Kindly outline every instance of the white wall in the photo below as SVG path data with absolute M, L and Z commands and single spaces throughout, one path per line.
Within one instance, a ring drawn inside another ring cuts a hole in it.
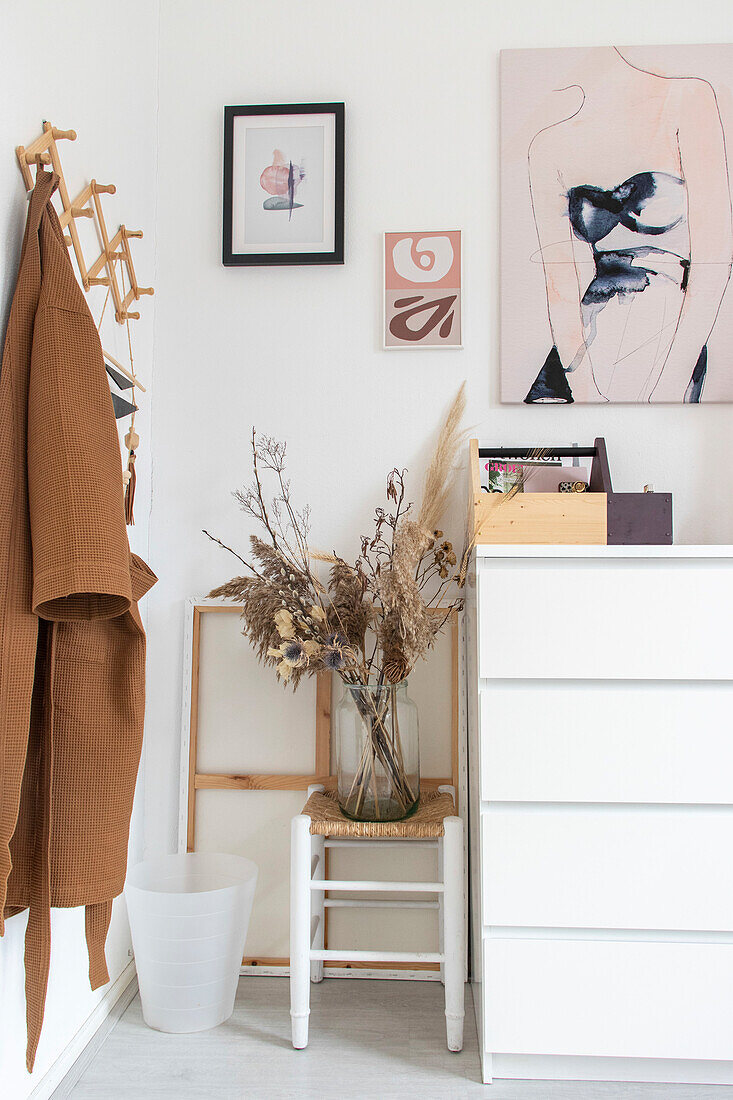
M 183 600 L 236 573 L 237 562 L 200 535 L 206 527 L 241 548 L 250 529 L 228 493 L 249 477 L 248 436 L 252 426 L 288 440 L 293 483 L 299 499 L 313 505 L 313 545 L 353 554 L 392 464 L 415 470 L 413 492 L 438 419 L 462 378 L 468 379 L 469 422 L 487 443 L 584 442 L 605 434 L 616 489 L 637 491 L 646 482 L 674 492 L 676 536 L 680 542 L 733 542 L 733 514 L 728 447 L 733 415 L 731 407 L 501 407 L 498 397 L 498 50 L 503 47 L 733 41 L 733 9 L 728 0 L 712 0 L 693 9 L 680 0 L 619 1 L 605 8 L 574 0 L 453 0 L 313 0 L 309 3 L 220 0 L 203 8 L 194 0 L 161 0 L 158 360 L 156 372 L 152 557 L 162 579 L 151 596 L 148 734 L 147 842 L 152 849 L 173 848 Z M 342 267 L 224 269 L 220 263 L 222 114 L 225 104 L 342 100 L 346 103 L 346 264 Z M 380 234 L 384 229 L 455 227 L 465 231 L 465 351 L 380 351 Z
M 108 0 L 68 0 L 60 7 L 45 0 L 3 1 L 0 7 L 2 26 L 0 57 L 0 149 L 0 314 L 3 334 L 15 280 L 26 211 L 25 191 L 13 150 L 17 144 L 27 145 L 41 132 L 43 119 L 77 131 L 77 141 L 59 143 L 69 189 L 74 195 L 92 178 L 117 184 L 118 194 L 104 199 L 108 225 L 116 228 L 120 221 L 146 231 L 143 241 L 134 241 L 136 266 L 141 283 L 154 282 L 154 255 L 158 9 L 146 0 L 128 0 L 123 12 Z M 45 1022 L 32 1078 L 25 1070 L 25 1006 L 23 988 L 23 943 L 26 915 L 10 918 L 0 947 L 0 1072 L 3 1096 L 21 1100 L 31 1092 L 101 999 L 106 989 L 91 992 L 88 982 L 83 909 L 55 911 L 52 916 L 52 957 Z M 150 426 L 149 403 L 142 395 L 137 427 L 142 440 L 139 464 L 138 524 L 131 532 L 132 547 L 147 558 Z M 142 379 L 152 376 L 154 298 L 141 301 L 141 320 L 132 324 L 136 366 Z M 111 977 L 114 981 L 129 962 L 129 930 L 122 902 L 115 905 L 106 953 Z M 125 333 L 110 317 L 109 305 L 102 330 L 104 346 L 124 364 L 127 352 Z M 141 812 L 137 812 L 131 848 L 133 860 L 141 849 Z M 88 299 L 96 320 L 101 311 L 105 291 L 96 288 Z M 84 446 L 84 425 L 79 425 L 79 446 Z
M 80 132 L 66 162 L 120 186 L 114 201 L 127 223 L 157 230 L 156 299 L 142 301 L 143 320 L 135 326 L 140 374 L 152 377 L 152 315 L 156 320 L 150 563 L 161 579 L 147 600 L 149 611 L 146 834 L 150 850 L 173 850 L 175 834 L 183 601 L 236 572 L 236 563 L 203 539 L 202 526 L 241 546 L 249 531 L 228 492 L 249 477 L 248 436 L 252 425 L 289 441 L 294 488 L 313 508 L 313 545 L 353 553 L 383 490 L 383 476 L 394 463 L 412 468 L 414 493 L 439 415 L 463 378 L 468 379 L 469 421 L 483 440 L 495 442 L 585 442 L 606 435 L 616 488 L 632 490 L 648 481 L 674 492 L 677 541 L 733 541 L 733 498 L 728 490 L 729 407 L 665 408 L 502 407 L 498 400 L 498 55 L 500 47 L 733 40 L 733 10 L 728 0 L 709 0 L 692 8 L 681 0 L 618 1 L 605 9 L 575 0 L 309 0 L 209 0 L 160 0 L 160 62 L 156 89 L 157 3 L 71 0 L 61 8 L 48 0 L 4 1 L 2 62 L 4 158 L 0 158 L 0 236 L 5 243 L 2 305 L 6 305 L 22 229 L 25 201 L 11 149 L 32 139 L 43 117 Z M 231 269 L 221 267 L 221 131 L 224 104 L 345 100 L 347 107 L 346 265 L 342 267 Z M 380 234 L 384 229 L 457 226 L 465 231 L 465 351 L 387 353 L 380 350 Z M 83 963 L 75 914 L 61 914 L 54 922 L 56 956 L 38 1072 L 84 1018 L 96 997 L 59 981 L 60 956 Z M 0 1055 L 10 1096 L 25 1096 L 19 961 L 22 917 L 0 947 L 0 1002 L 5 1020 Z M 153 268 L 152 233 L 139 248 L 139 274 L 145 282 Z M 126 932 L 112 932 L 111 963 L 119 969 L 126 956 Z M 151 435 L 140 417 L 144 454 Z M 145 550 L 143 521 L 133 537 Z

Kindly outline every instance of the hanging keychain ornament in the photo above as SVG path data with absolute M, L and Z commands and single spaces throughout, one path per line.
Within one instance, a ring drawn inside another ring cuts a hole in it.
M 128 453 L 126 469 L 122 475 L 126 474 L 124 503 L 125 519 L 126 525 L 134 525 L 134 502 L 136 483 L 136 474 L 135 470 L 136 452 L 140 442 L 139 436 L 135 430 L 135 418 L 136 412 L 133 407 L 129 431 L 125 435 L 124 440 Z M 127 334 L 130 365 L 130 371 L 134 379 L 135 374 L 129 320 L 126 316 L 125 321 Z M 132 403 L 135 407 L 135 386 L 133 382 L 132 393 Z M 124 268 L 121 279 L 124 291 Z
M 134 525 L 134 502 L 136 483 L 135 461 L 140 439 L 135 429 L 135 418 L 137 409 L 135 401 L 136 376 L 134 366 L 129 319 L 125 317 L 130 367 L 128 372 L 114 359 L 115 366 L 130 380 L 128 384 L 123 377 L 107 366 L 106 369 L 118 386 L 123 386 L 131 390 L 129 402 L 114 394 L 112 396 L 117 419 L 129 411 L 131 418 L 130 427 L 124 438 L 124 443 L 127 450 L 127 461 L 122 473 L 124 496 L 124 509 L 126 526 Z M 108 289 L 97 327 L 100 331 L 110 294 Z M 124 269 L 121 264 L 121 281 L 124 294 Z M 106 358 L 113 358 L 105 353 Z

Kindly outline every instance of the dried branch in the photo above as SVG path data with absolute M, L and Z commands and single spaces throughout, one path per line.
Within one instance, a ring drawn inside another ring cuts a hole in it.
M 252 432 L 251 444 L 253 484 L 233 493 L 243 511 L 265 528 L 267 540 L 252 536 L 250 561 L 207 532 L 203 532 L 243 563 L 251 575 L 234 578 L 211 592 L 241 602 L 244 631 L 264 664 L 275 666 L 281 679 L 296 687 L 302 676 L 330 668 L 351 684 L 394 684 L 407 677 L 418 659 L 425 657 L 449 614 L 461 602 L 455 600 L 443 605 L 444 614 L 436 616 L 432 610 L 444 600 L 454 579 L 456 554 L 436 526 L 447 504 L 454 475 L 457 448 L 464 437 L 460 426 L 465 400 L 463 385 L 449 410 L 426 474 L 422 503 L 416 519 L 406 495 L 406 470 L 395 468 L 386 476 L 386 505 L 375 508 L 372 534 L 361 537 L 359 554 L 353 565 L 335 553 L 319 553 L 309 549 L 310 511 L 295 506 L 286 472 L 286 444 Z M 319 561 L 330 566 L 327 584 L 319 578 L 315 566 Z

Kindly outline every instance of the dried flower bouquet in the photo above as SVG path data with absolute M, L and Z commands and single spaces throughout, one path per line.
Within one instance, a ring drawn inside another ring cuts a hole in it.
M 396 714 L 395 689 L 432 647 L 454 608 L 463 602 L 450 593 L 461 572 L 453 545 L 438 527 L 449 501 L 458 449 L 464 438 L 460 426 L 465 404 L 463 385 L 449 410 L 425 477 L 422 501 L 418 510 L 406 499 L 405 470 L 392 469 L 386 480 L 386 506 L 376 508 L 373 534 L 361 537 L 360 551 L 353 565 L 336 553 L 318 553 L 309 548 L 310 509 L 296 510 L 286 475 L 286 445 L 269 437 L 252 435 L 253 480 L 250 486 L 233 493 L 242 510 L 264 528 L 263 537 L 251 536 L 249 561 L 207 532 L 203 533 L 236 556 L 247 570 L 209 593 L 241 602 L 244 631 L 263 664 L 273 666 L 280 680 L 296 688 L 302 677 L 326 670 L 336 672 L 351 689 L 366 731 L 363 754 L 343 809 L 359 817 L 370 787 L 377 802 L 377 769 L 388 776 L 391 795 L 404 815 L 411 811 L 418 799 L 405 769 Z M 323 581 L 317 573 L 319 563 L 329 567 Z M 265 490 L 266 477 L 274 485 L 271 493 Z

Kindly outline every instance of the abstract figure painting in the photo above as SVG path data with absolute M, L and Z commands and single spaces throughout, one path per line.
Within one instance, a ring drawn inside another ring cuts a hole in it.
M 389 233 L 384 234 L 384 348 L 410 347 L 415 348 L 461 348 L 461 231 Z
M 263 202 L 263 210 L 287 210 L 289 223 L 292 218 L 292 211 L 296 208 L 302 208 L 303 204 L 295 202 L 295 191 L 306 176 L 304 164 L 293 164 L 292 160 L 287 161 L 280 149 L 274 149 L 272 164 L 265 168 L 260 177 L 260 186 L 271 196 Z
M 534 403 L 693 403 L 733 401 L 733 293 L 729 288 L 733 250 L 729 153 L 733 140 L 733 45 L 510 50 L 502 53 L 502 355 L 502 401 Z
M 224 160 L 223 259 L 224 265 L 343 263 L 344 171 L 344 104 L 301 104 L 276 106 L 225 107 Z

